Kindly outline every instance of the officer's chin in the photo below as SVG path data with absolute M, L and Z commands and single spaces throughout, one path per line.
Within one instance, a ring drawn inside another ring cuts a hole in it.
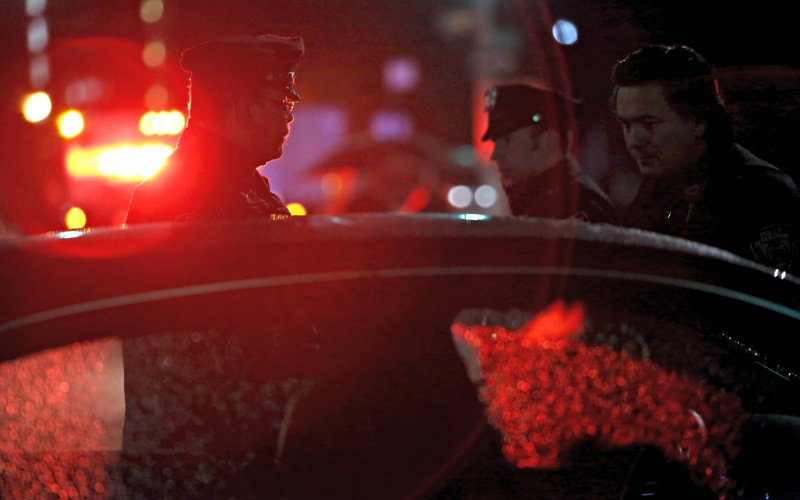
M 509 189 L 513 186 L 514 182 L 512 178 L 506 176 L 502 176 L 504 177 L 501 177 L 501 184 L 504 189 Z
M 282 143 L 275 147 L 268 160 L 266 161 L 271 161 L 279 158 L 282 157 L 283 153 L 283 145 L 284 147 L 283 141 Z

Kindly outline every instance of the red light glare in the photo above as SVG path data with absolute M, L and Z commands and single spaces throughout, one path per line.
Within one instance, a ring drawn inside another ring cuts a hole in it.
M 174 148 L 161 143 L 144 143 L 142 144 L 120 144 L 103 146 L 91 148 L 82 148 L 77 146 L 69 148 L 66 155 L 66 162 L 67 172 L 74 177 L 104 177 L 110 180 L 125 182 L 139 182 L 157 175 L 163 169 Z
M 185 126 L 185 117 L 180 111 L 174 110 L 169 111 L 149 111 L 142 116 L 139 122 L 139 129 L 142 134 L 147 136 L 158 135 L 179 135 Z
M 430 201 L 430 193 L 423 187 L 418 187 L 411 192 L 401 207 L 400 211 L 406 213 L 417 213 L 423 211 Z

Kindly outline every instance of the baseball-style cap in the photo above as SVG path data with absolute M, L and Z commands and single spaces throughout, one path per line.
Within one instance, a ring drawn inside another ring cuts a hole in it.
M 485 110 L 488 114 L 488 127 L 481 139 L 483 141 L 494 140 L 518 129 L 535 124 L 559 128 L 565 127 L 565 123 L 572 107 L 582 104 L 577 100 L 570 99 L 555 91 L 523 84 L 495 85 L 485 93 Z
M 288 37 L 273 35 L 261 35 L 259 36 L 237 36 L 220 38 L 202 43 L 183 51 L 181 58 L 181 67 L 195 77 L 203 78 L 217 78 L 221 75 L 233 76 L 244 79 L 250 79 L 287 89 L 287 97 L 299 102 L 300 97 L 296 91 L 294 78 L 296 69 L 304 52 L 303 38 L 296 36 Z

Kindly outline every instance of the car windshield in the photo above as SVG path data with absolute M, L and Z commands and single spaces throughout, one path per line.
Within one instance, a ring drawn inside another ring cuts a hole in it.
M 792 347 L 800 329 L 800 199 L 797 194 L 798 64 L 788 6 L 727 6 L 722 12 L 660 2 L 450 1 L 190 2 L 175 0 L 52 2 L 31 1 L 2 4 L 3 163 L 0 167 L 0 489 L 2 498 L 549 498 L 798 498 L 800 455 L 800 365 Z M 674 74 L 656 85 L 642 75 L 661 74 L 671 58 L 698 53 L 714 66 L 683 88 Z M 657 65 L 611 69 L 645 46 L 672 47 Z M 183 50 L 222 37 L 229 45 L 199 70 Z M 240 100 L 237 94 L 264 83 L 296 108 Z M 303 38 L 297 68 L 283 51 L 296 42 L 254 35 Z

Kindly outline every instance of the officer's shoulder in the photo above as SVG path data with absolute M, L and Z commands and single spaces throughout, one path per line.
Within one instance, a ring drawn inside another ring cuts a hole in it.
M 735 149 L 740 159 L 727 173 L 740 188 L 750 191 L 782 192 L 788 195 L 800 196 L 800 191 L 797 185 L 790 175 L 775 165 L 757 156 L 737 143 Z

